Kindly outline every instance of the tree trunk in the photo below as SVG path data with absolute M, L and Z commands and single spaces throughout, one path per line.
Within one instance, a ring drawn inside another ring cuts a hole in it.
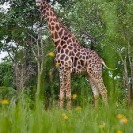
M 125 89 L 124 87 L 125 91 L 127 88 L 128 92 L 128 97 L 127 95 L 128 99 L 128 106 L 132 105 L 131 104 L 131 90 L 130 85 L 128 72 L 127 67 L 127 57 L 128 53 L 127 55 L 128 50 L 125 54 L 125 56 L 123 60 L 121 53 L 118 51 L 118 53 L 120 57 L 124 67 L 123 78 L 124 76 L 123 81 L 124 79 Z M 129 56 L 128 57 L 129 59 Z
M 129 80 L 128 77 L 127 66 L 126 59 L 124 62 L 124 78 L 126 87 L 128 91 L 128 106 L 130 106 L 131 102 L 131 96 L 130 98 L 131 93 Z
M 133 60 L 131 63 L 131 67 L 130 65 L 131 69 L 131 86 L 132 84 L 131 92 L 131 96 L 133 100 Z
M 131 84 L 130 89 L 128 93 L 128 101 L 129 101 L 128 105 L 132 104 L 131 103 L 131 96 L 133 89 L 133 62 L 131 60 L 131 54 L 130 49 L 130 45 L 128 43 L 128 58 L 130 66 L 130 72 L 131 80 Z M 129 84 L 130 86 L 130 83 Z M 132 87 L 131 88 L 131 86 L 132 86 Z
M 37 104 L 40 98 L 40 94 L 41 86 L 41 73 L 40 62 L 38 60 L 38 71 L 37 84 L 36 97 L 36 102 Z

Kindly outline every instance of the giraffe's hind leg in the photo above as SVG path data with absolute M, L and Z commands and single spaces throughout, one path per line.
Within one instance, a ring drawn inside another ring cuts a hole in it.
M 97 108 L 98 108 L 98 104 L 99 94 L 98 88 L 93 80 L 88 76 L 87 77 L 89 82 L 91 86 L 94 97 L 94 107 Z
M 107 95 L 107 91 L 105 86 L 103 82 L 102 75 L 102 66 L 101 69 L 97 70 L 89 69 L 87 69 L 87 71 L 89 75 L 95 84 L 98 88 L 99 92 L 102 96 L 102 98 L 106 106 L 108 106 Z
M 108 106 L 107 95 L 107 91 L 105 85 L 104 85 L 102 77 L 99 77 L 99 79 L 95 79 L 95 81 L 98 87 L 99 91 L 102 96 L 102 98 L 106 106 Z

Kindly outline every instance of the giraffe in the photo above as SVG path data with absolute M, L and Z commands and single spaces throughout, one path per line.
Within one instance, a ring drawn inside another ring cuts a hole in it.
M 59 19 L 46 0 L 36 0 L 36 5 L 41 8 L 41 9 L 48 24 L 49 29 L 55 46 L 56 52 L 55 62 L 59 64 L 60 87 L 60 93 L 59 97 L 60 101 L 60 105 L 59 103 L 60 108 L 63 108 L 64 101 L 64 97 L 66 96 L 67 104 L 67 109 L 71 108 L 71 74 L 84 74 L 88 77 L 87 78 L 90 83 L 94 97 L 94 106 L 96 107 L 98 106 L 98 102 L 99 94 L 100 93 L 104 102 L 106 106 L 108 106 L 107 95 L 107 91 L 102 78 L 102 65 L 109 69 L 104 62 L 97 54 L 96 52 L 90 49 L 84 47 L 80 45 L 75 36 L 66 28 L 64 26 Z

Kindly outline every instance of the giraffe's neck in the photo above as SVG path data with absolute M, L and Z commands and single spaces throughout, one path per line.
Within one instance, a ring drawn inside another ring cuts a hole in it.
M 44 0 L 42 3 L 42 7 L 41 8 L 42 12 L 43 12 L 48 24 L 50 31 L 50 32 L 52 36 L 52 38 L 55 44 L 55 48 L 56 47 L 59 45 L 63 45 L 64 42 L 67 42 L 65 41 L 70 39 L 69 38 L 73 39 L 74 42 L 78 42 L 76 38 L 70 31 L 65 28 L 56 15 L 49 4 L 48 3 L 48 2 Z

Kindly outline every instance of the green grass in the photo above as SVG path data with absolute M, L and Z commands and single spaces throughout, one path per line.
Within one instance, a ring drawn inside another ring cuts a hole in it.
M 83 108 L 74 108 L 71 110 L 60 110 L 56 107 L 53 107 L 53 108 L 49 110 L 45 110 L 43 104 L 39 103 L 38 104 L 36 108 L 37 109 L 31 109 L 30 104 L 23 100 L 16 105 L 14 102 L 10 101 L 8 105 L 2 105 L 1 103 L 0 112 L 0 133 L 132 133 L 133 131 L 133 109 L 131 109 L 123 108 L 122 106 L 118 107 L 113 106 L 108 109 L 106 109 L 102 104 L 99 109 L 95 109 L 90 105 L 87 106 Z M 118 113 L 119 114 L 123 114 L 122 118 L 117 118 Z M 125 121 L 123 123 L 122 120 L 124 116 Z

